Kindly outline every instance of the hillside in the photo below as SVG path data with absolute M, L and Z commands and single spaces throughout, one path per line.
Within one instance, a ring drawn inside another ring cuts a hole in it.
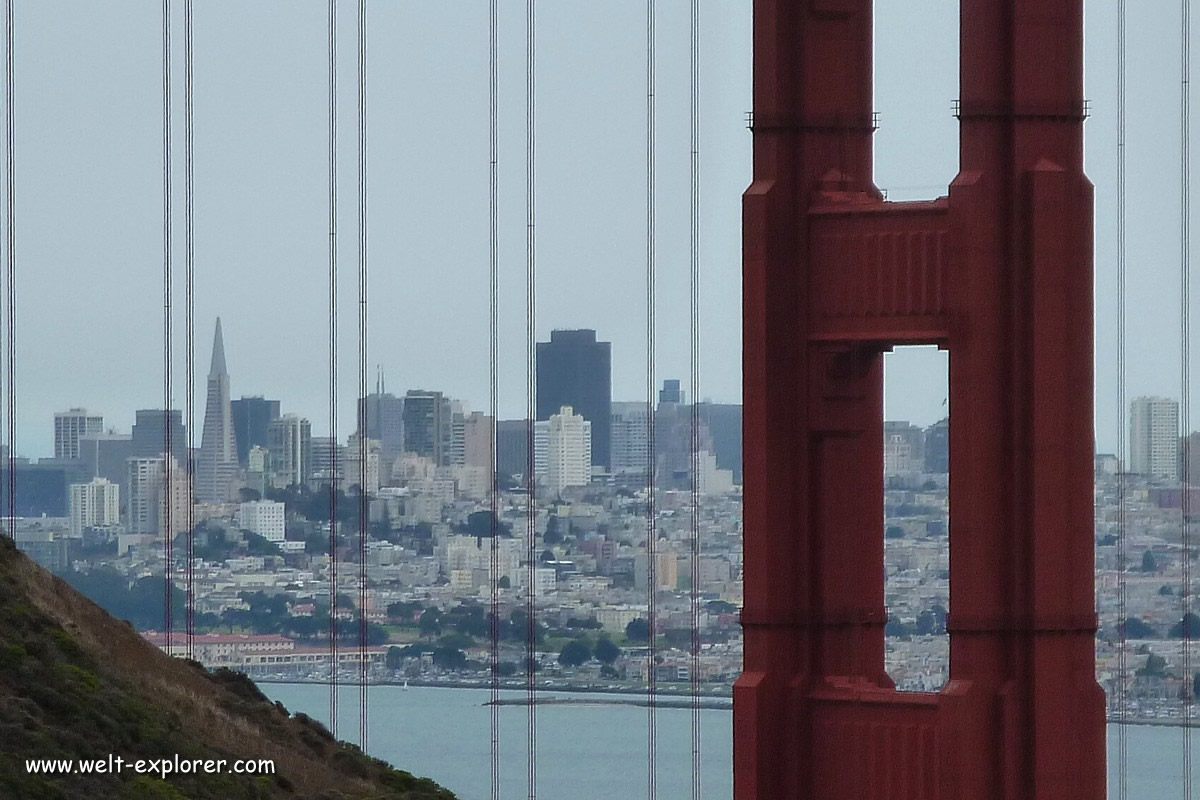
M 451 792 L 362 754 L 356 747 L 335 741 L 325 728 L 302 714 L 292 716 L 280 705 L 269 702 L 248 679 L 234 672 L 210 673 L 196 664 L 168 657 L 140 637 L 128 623 L 117 620 L 18 552 L 8 539 L 0 535 L 0 797 L 18 800 L 181 800 L 188 798 L 223 800 L 350 800 L 356 798 L 403 800 L 454 800 Z M 223 772 L 161 777 L 122 769 L 121 774 L 30 775 L 25 759 L 108 759 L 110 754 L 132 759 L 258 759 L 274 760 L 274 776 L 245 776 Z

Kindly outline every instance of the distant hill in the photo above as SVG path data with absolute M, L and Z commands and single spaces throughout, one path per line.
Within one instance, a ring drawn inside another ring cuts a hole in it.
M 281 704 L 272 704 L 247 677 L 228 671 L 210 673 L 198 664 L 170 658 L 140 637 L 129 624 L 116 619 L 21 554 L 7 538 L 0 535 L 0 798 L 16 800 L 271 800 L 289 798 L 296 800 L 454 800 L 454 795 L 426 779 L 419 779 L 363 754 L 357 747 L 336 741 L 323 726 L 302 714 L 291 716 Z M 248 776 L 221 772 L 169 776 L 135 773 L 129 765 L 118 774 L 31 775 L 27 759 L 108 759 L 111 754 L 130 761 L 175 758 L 215 760 L 273 759 L 276 774 Z

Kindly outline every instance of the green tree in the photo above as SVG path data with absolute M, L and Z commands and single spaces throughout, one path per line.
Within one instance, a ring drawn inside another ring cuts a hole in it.
M 387 616 L 393 620 L 411 622 L 415 614 L 423 609 L 422 605 L 417 602 L 410 602 L 400 601 L 389 604 L 387 608 Z
M 649 623 L 644 619 L 639 617 L 632 620 L 627 624 L 625 631 L 626 638 L 632 642 L 648 642 L 649 638 Z
M 1158 568 L 1157 562 L 1153 554 L 1150 550 L 1146 550 L 1143 555 L 1141 569 L 1145 572 L 1156 572 Z
M 905 537 L 905 532 L 902 526 L 888 526 L 885 531 L 885 538 L 890 539 L 899 539 Z
M 595 658 L 604 664 L 611 665 L 621 654 L 621 648 L 616 645 L 606 636 L 602 636 L 597 642 L 594 649 L 594 654 Z
M 505 523 L 494 516 L 491 510 L 482 510 L 469 514 L 466 526 L 466 533 L 477 538 L 491 538 L 494 524 L 496 533 L 501 537 L 510 538 L 512 534 L 511 526 Z
M 511 589 L 511 582 L 508 575 L 504 575 L 499 578 L 497 584 L 497 588 L 502 589 Z
M 1156 631 L 1148 624 L 1141 619 L 1136 617 L 1129 617 L 1124 622 L 1124 631 L 1127 638 L 1134 639 L 1148 639 L 1157 638 Z
M 557 544 L 563 542 L 563 536 L 560 528 L 559 517 L 556 515 L 551 515 L 548 520 L 546 530 L 543 536 L 543 542 L 547 545 Z
M 1145 665 L 1137 670 L 1137 675 L 1142 676 L 1149 676 L 1162 677 L 1164 673 L 1166 662 L 1164 658 L 1153 653 L 1148 655 Z
M 443 647 L 438 647 L 433 652 L 433 661 L 435 665 L 441 668 L 451 670 L 460 670 L 466 666 L 467 660 L 466 654 L 461 650 L 455 648 Z
M 421 614 L 419 622 L 419 629 L 422 636 L 429 637 L 440 635 L 441 631 L 441 614 L 436 608 L 430 608 Z
M 1168 634 L 1169 638 L 1195 638 L 1200 637 L 1200 617 L 1193 613 L 1188 612 L 1180 622 L 1173 625 Z
M 454 632 L 440 637 L 437 642 L 439 647 L 457 649 L 465 649 L 471 647 L 475 644 L 474 639 L 470 636 L 462 633 Z
M 575 639 L 566 643 L 561 650 L 558 659 L 559 663 L 568 667 L 577 667 L 587 662 L 592 656 L 591 650 L 583 640 Z
M 718 600 L 711 600 L 706 603 L 706 608 L 709 613 L 714 614 L 735 614 L 738 610 L 737 606 L 726 601 Z
M 402 648 L 394 646 L 388 648 L 386 655 L 386 667 L 390 670 L 396 670 L 400 668 L 404 657 Z

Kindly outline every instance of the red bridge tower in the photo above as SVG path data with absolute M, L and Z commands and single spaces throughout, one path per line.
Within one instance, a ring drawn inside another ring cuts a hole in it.
M 735 686 L 735 800 L 1098 800 L 1105 795 L 1105 698 L 1094 677 L 1093 480 L 1093 322 L 1092 187 L 1083 172 L 1083 0 L 961 0 L 960 170 L 946 197 L 924 202 L 886 202 L 872 180 L 872 0 L 754 0 L 754 180 L 744 197 L 745 565 L 745 672 Z M 882 356 L 891 346 L 933 343 L 950 351 L 951 569 L 950 680 L 938 694 L 897 693 L 885 672 L 882 489 Z

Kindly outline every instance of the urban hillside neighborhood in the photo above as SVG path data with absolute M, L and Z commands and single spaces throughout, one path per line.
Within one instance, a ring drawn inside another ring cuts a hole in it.
M 490 681 L 493 599 L 500 680 L 523 685 L 530 669 L 544 686 L 642 692 L 652 676 L 660 690 L 687 691 L 694 676 L 706 694 L 727 695 L 741 668 L 742 536 L 741 407 L 689 399 L 678 380 L 665 380 L 655 405 L 611 399 L 611 346 L 590 330 L 556 331 L 537 347 L 537 420 L 496 420 L 439 391 L 415 389 L 391 395 L 380 374 L 375 391 L 359 401 L 360 426 L 342 441 L 312 435 L 312 422 L 259 395 L 233 399 L 220 320 L 216 323 L 199 446 L 192 447 L 181 410 L 141 409 L 129 434 L 105 429 L 103 416 L 78 408 L 54 414 L 54 458 L 14 460 L 17 547 L 174 655 L 187 655 L 188 589 L 193 593 L 191 654 L 201 663 L 269 679 L 326 680 L 331 668 L 330 631 L 336 631 L 338 667 L 348 680 L 358 676 L 360 631 L 366 631 L 366 671 L 371 680 L 459 685 Z M 1200 675 L 1183 674 L 1183 648 L 1200 630 L 1183 582 L 1185 558 L 1195 559 L 1183 509 L 1200 509 L 1200 494 L 1180 488 L 1200 470 L 1200 434 L 1179 438 L 1177 402 L 1140 397 L 1131 404 L 1127 470 L 1117 455 L 1096 455 L 1097 670 L 1111 699 L 1118 695 L 1123 632 L 1129 714 L 1170 720 L 1200 688 Z M 888 670 L 900 690 L 937 691 L 949 675 L 949 419 L 924 427 L 896 420 L 883 422 L 884 524 Z M 172 575 L 172 637 L 164 629 L 167 567 Z M 651 586 L 655 609 L 655 640 L 649 648 Z M 1128 587 L 1121 619 L 1118 574 Z M 692 658 L 692 625 L 699 629 L 699 654 Z

